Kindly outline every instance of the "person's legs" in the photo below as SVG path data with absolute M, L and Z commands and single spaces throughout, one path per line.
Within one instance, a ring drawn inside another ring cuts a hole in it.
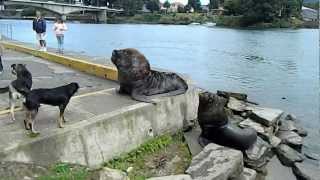
M 2 56 L 0 56 L 0 74 L 2 74 L 3 70 L 2 60 Z
M 41 34 L 40 33 L 36 33 L 36 38 L 39 44 L 39 49 L 41 50 L 42 49 L 42 45 Z
M 61 35 L 61 51 L 63 54 L 64 48 L 64 35 Z
M 61 48 L 60 38 L 59 35 L 56 35 L 57 40 L 58 44 L 58 51 L 60 54 Z
M 41 33 L 40 37 L 41 36 L 42 43 L 41 47 L 42 45 L 42 49 L 43 51 L 47 51 L 46 48 L 46 43 L 45 38 L 46 34 L 45 33 Z

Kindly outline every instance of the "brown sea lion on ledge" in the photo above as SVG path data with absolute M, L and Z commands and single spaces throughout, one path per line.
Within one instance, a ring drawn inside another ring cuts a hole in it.
M 138 101 L 152 103 L 156 103 L 150 99 L 165 96 L 173 96 L 185 93 L 187 91 L 188 87 L 187 83 L 180 77 L 174 73 L 162 72 L 151 70 L 150 65 L 148 61 L 145 56 L 136 49 L 128 48 L 129 49 L 115 50 L 113 51 L 111 59 L 113 63 L 114 63 L 118 70 L 118 81 L 120 82 L 120 86 L 119 93 L 129 94 L 134 99 Z

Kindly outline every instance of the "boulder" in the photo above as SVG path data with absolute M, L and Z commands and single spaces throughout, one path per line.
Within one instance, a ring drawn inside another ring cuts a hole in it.
M 259 168 L 260 168 L 266 164 L 268 159 L 267 156 L 268 152 L 270 152 L 271 148 L 271 146 L 266 142 L 259 137 L 258 137 L 256 142 L 252 147 L 245 151 L 245 158 L 244 158 L 246 165 L 247 166 L 256 170 Z
M 193 179 L 198 180 L 227 180 L 233 178 L 239 177 L 243 170 L 243 156 L 241 151 L 236 150 L 218 145 L 217 144 L 209 143 L 197 156 L 193 157 L 190 167 L 186 171 L 186 173 L 190 174 Z
M 229 92 L 223 91 L 219 91 L 218 89 L 217 94 L 217 95 L 227 98 L 228 98 L 232 97 L 242 101 L 246 101 L 247 99 L 247 94 L 239 93 Z
M 278 123 L 280 117 L 283 113 L 283 111 L 278 109 L 267 108 L 255 106 L 248 106 L 246 109 L 251 111 L 250 118 L 255 121 L 269 127 L 269 126 L 273 126 L 276 127 Z
M 248 106 L 246 102 L 242 101 L 239 100 L 233 97 L 230 97 L 227 105 L 228 108 L 234 111 L 241 112 L 242 112 L 247 110 L 247 106 Z
M 257 172 L 255 170 L 247 168 L 244 168 L 244 169 L 241 175 L 239 175 L 241 176 L 235 179 L 236 180 L 256 180 L 257 174 Z
M 100 170 L 94 173 L 94 175 L 92 175 L 91 180 L 129 180 L 129 177 L 123 172 L 119 170 L 109 168 L 105 167 Z
M 48 168 L 37 165 L 31 163 L 13 162 L 8 162 L 2 161 L 4 162 L 0 162 L 0 179 L 3 180 L 1 179 L 6 180 L 4 179 L 12 180 L 17 179 L 15 180 L 30 179 L 36 179 L 40 176 L 45 176 L 50 174 L 50 170 Z
M 265 139 L 269 139 L 272 135 L 273 137 L 273 127 L 267 127 L 250 119 L 251 118 L 247 118 L 247 119 L 243 121 L 240 124 L 239 122 L 239 126 L 243 128 L 250 127 L 254 129 L 258 132 L 258 134 L 262 135 L 264 138 Z
M 292 131 L 277 131 L 279 132 L 275 135 L 281 139 L 282 143 L 286 144 L 294 148 L 300 149 L 303 143 L 303 138 L 296 133 Z
M 190 175 L 182 174 L 180 175 L 173 175 L 169 176 L 157 177 L 148 178 L 147 180 L 192 180 L 191 176 Z
M 305 161 L 302 163 L 294 163 L 293 169 L 293 173 L 296 175 L 299 180 L 319 180 L 320 178 L 320 168 L 318 164 L 318 166 L 312 163 Z
M 302 162 L 304 160 L 303 155 L 296 151 L 292 148 L 285 144 L 281 144 L 276 148 L 276 152 L 277 154 L 279 159 L 283 165 L 291 167 L 293 166 L 295 162 Z
M 292 131 L 296 132 L 299 136 L 304 137 L 306 137 L 308 133 L 303 127 L 298 124 L 297 123 L 296 121 L 288 120 L 283 120 L 282 119 L 281 124 L 279 128 L 280 131 Z

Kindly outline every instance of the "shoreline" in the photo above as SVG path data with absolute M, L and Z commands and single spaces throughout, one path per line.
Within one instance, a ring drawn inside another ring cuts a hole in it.
M 232 22 L 228 22 L 220 19 L 229 19 L 233 17 L 225 16 L 209 16 L 202 14 L 194 14 L 176 13 L 174 14 L 139 14 L 132 16 L 116 16 L 111 18 L 109 17 L 106 23 L 98 23 L 94 22 L 90 19 L 83 19 L 71 18 L 66 21 L 83 24 L 118 24 L 157 25 L 192 25 L 196 26 L 198 25 L 210 27 L 217 27 L 235 29 L 252 29 L 256 30 L 272 29 L 318 29 L 318 22 L 312 22 L 297 20 L 298 21 L 297 25 L 287 20 L 278 20 L 278 22 L 268 23 L 260 23 L 245 27 L 240 26 L 238 20 L 232 20 Z M 34 17 L 0 17 L 0 20 L 32 20 Z M 50 21 L 54 21 L 56 17 L 45 17 L 46 20 Z M 237 23 L 239 25 L 233 25 Z

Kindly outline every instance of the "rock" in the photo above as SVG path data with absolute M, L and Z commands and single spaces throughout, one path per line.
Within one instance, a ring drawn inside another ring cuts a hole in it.
M 304 158 L 303 158 L 302 154 L 301 154 L 293 149 L 287 145 L 283 144 L 281 144 L 276 148 L 276 152 L 277 154 L 279 159 L 283 165 L 291 167 L 293 166 L 295 162 L 302 162 Z
M 277 131 L 279 132 L 275 135 L 281 139 L 282 143 L 286 144 L 294 148 L 300 149 L 303 143 L 303 138 L 296 133 L 292 131 Z
M 180 175 L 173 175 L 169 176 L 157 177 L 148 178 L 147 180 L 192 180 L 191 176 L 190 175 L 182 174 Z
M 91 178 L 91 180 L 129 180 L 128 176 L 123 172 L 119 170 L 109 168 L 105 167 L 103 168 L 94 174 Z
M 239 177 L 243 170 L 243 157 L 241 151 L 236 150 L 210 143 L 196 156 L 192 160 L 190 167 L 186 171 L 193 179 L 198 180 L 227 180 L 233 178 Z
M 276 146 L 280 145 L 281 141 L 281 139 L 273 135 L 274 136 L 271 136 L 268 140 L 272 147 L 278 147 Z
M 249 106 L 243 101 L 241 101 L 233 97 L 230 97 L 228 102 L 227 107 L 232 110 L 239 112 L 242 112 L 247 110 L 247 106 Z
M 285 118 L 285 120 L 297 121 L 297 117 L 291 114 L 287 114 Z
M 276 127 L 278 123 L 280 117 L 283 113 L 283 111 L 282 110 L 267 108 L 255 106 L 248 106 L 246 109 L 251 111 L 250 118 L 255 121 L 269 127 L 269 126 L 273 126 Z
M 242 101 L 246 101 L 247 99 L 247 94 L 239 93 L 229 92 L 223 91 L 219 91 L 218 89 L 217 94 L 217 95 L 227 98 L 228 98 L 232 97 Z
M 1 180 L 8 179 L 12 180 L 15 179 L 19 180 L 22 179 L 35 179 L 40 176 L 45 176 L 49 174 L 50 172 L 50 170 L 45 167 L 44 167 L 29 163 L 15 162 L 8 162 L 2 161 L 4 162 L 0 162 L 0 178 Z
M 254 129 L 258 132 L 258 134 L 262 135 L 264 138 L 265 139 L 269 139 L 272 135 L 273 137 L 273 127 L 268 127 L 264 126 L 261 124 L 254 121 L 249 118 L 245 120 L 240 123 L 239 122 L 239 126 L 244 128 L 249 127 L 253 128 Z
M 259 137 L 258 137 L 256 142 L 252 147 L 245 151 L 245 158 L 244 158 L 246 165 L 247 166 L 256 170 L 259 168 L 260 168 L 266 164 L 268 159 L 267 156 L 267 155 L 271 148 L 270 145 Z
M 306 161 L 302 163 L 294 163 L 293 171 L 295 175 L 296 175 L 299 180 L 319 180 L 320 178 L 320 167 Z
M 191 131 L 187 132 L 184 133 L 184 137 L 187 143 L 189 150 L 190 151 L 192 156 L 194 156 L 198 154 L 198 153 L 202 151 L 202 148 L 198 141 L 198 139 L 201 133 L 201 130 L 199 126 L 196 126 L 198 127 L 192 129 Z
M 244 118 L 238 115 L 231 115 L 233 116 L 228 116 L 230 124 L 231 123 L 237 125 L 241 122 L 245 120 Z
M 308 133 L 303 127 L 300 126 L 302 125 L 298 125 L 296 121 L 288 120 L 283 120 L 282 119 L 281 124 L 279 128 L 280 131 L 292 131 L 296 132 L 299 136 L 305 137 L 309 134 Z
M 236 180 L 256 180 L 257 174 L 257 172 L 255 170 L 247 168 L 244 168 L 244 169 L 241 175 L 239 175 L 241 176 L 235 179 Z
M 266 177 L 265 180 L 294 180 L 296 179 L 295 176 L 292 171 L 291 168 L 284 166 L 281 163 L 277 157 L 278 156 L 273 156 L 273 157 L 269 162 L 266 167 L 266 168 L 268 172 Z

